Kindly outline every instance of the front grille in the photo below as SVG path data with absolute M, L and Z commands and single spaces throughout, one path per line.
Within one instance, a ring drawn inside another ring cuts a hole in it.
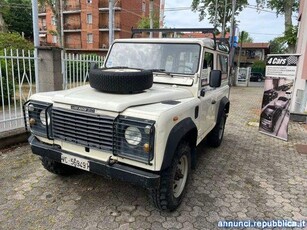
M 83 113 L 79 111 L 78 112 L 71 110 L 57 108 L 53 108 L 52 112 L 53 132 L 54 139 L 58 139 L 77 144 L 81 145 L 85 147 L 100 149 L 108 151 L 112 151 L 113 147 L 113 125 L 115 118 L 96 114 Z

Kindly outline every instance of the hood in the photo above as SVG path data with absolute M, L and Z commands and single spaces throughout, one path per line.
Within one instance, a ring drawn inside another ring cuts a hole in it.
M 115 112 L 121 112 L 130 107 L 141 105 L 145 105 L 149 104 L 156 103 L 167 100 L 177 100 L 185 98 L 193 97 L 193 95 L 188 89 L 171 87 L 167 86 L 159 85 L 155 85 L 151 88 L 141 93 L 131 94 L 114 94 L 102 92 L 96 90 L 92 88 L 88 85 L 79 87 L 73 89 L 62 91 L 58 91 L 56 95 L 52 95 L 52 102 L 74 105 L 89 107 Z

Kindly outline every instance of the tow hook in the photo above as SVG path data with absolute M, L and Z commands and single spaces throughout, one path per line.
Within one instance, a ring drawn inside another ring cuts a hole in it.
M 117 163 L 118 161 L 118 159 L 117 158 L 113 159 L 112 157 L 114 156 L 110 156 L 107 162 L 108 165 L 111 166 Z

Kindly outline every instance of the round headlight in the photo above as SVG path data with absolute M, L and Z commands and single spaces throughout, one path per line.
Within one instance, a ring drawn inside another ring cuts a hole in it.
M 124 134 L 125 136 L 125 138 L 128 143 L 129 144 L 133 145 L 137 145 L 141 142 L 142 138 L 142 135 L 140 130 L 136 127 L 131 126 L 127 128 L 126 129 Z
M 43 125 L 46 125 L 46 112 L 47 111 L 43 110 L 40 112 L 40 120 Z M 50 123 L 50 117 L 48 113 L 47 114 L 47 118 L 48 126 Z
M 28 107 L 28 111 L 33 112 L 34 111 L 34 107 L 31 103 Z

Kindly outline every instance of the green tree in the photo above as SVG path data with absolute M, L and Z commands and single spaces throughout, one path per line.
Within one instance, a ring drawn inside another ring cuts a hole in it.
M 31 5 L 31 1 L 27 0 L 9 0 L 5 1 L 2 1 L 1 5 L 5 7 L 1 10 L 2 12 L 3 18 L 7 26 L 8 31 L 13 32 L 24 33 L 25 37 L 30 38 L 34 37 L 33 36 L 32 15 Z
M 220 27 L 225 32 L 226 24 L 230 22 L 232 14 L 233 14 L 231 0 L 192 0 L 192 9 L 194 12 L 198 11 L 199 13 L 199 20 L 201 21 L 206 17 L 208 17 L 210 23 L 216 24 L 216 27 Z M 248 1 L 246 0 L 237 0 L 234 15 L 237 16 L 243 9 L 247 4 L 248 6 Z M 216 9 L 216 1 L 217 1 L 217 12 Z M 225 5 L 226 7 L 226 12 L 225 9 Z M 216 14 L 216 19 L 215 17 Z M 214 20 L 217 19 L 216 21 Z
M 150 18 L 148 17 L 143 17 L 138 21 L 137 26 L 140 29 L 149 29 L 150 27 Z M 153 28 L 159 28 L 159 16 L 156 15 L 156 13 L 153 17 Z
M 298 11 L 299 1 L 300 0 L 256 0 L 257 3 L 260 7 L 265 5 L 273 10 L 277 10 L 276 11 L 277 16 L 282 15 L 286 16 L 285 17 L 284 25 L 285 29 L 284 32 L 283 41 L 287 42 L 288 48 L 288 52 L 292 53 L 295 51 L 295 47 L 297 34 L 297 27 L 293 26 L 292 19 L 292 13 Z
M 243 31 L 239 34 L 241 34 L 239 39 L 239 43 L 241 43 L 241 39 L 243 43 L 252 43 L 253 42 L 253 38 L 251 37 L 250 36 L 248 32 L 244 31 Z M 243 32 L 243 37 L 241 36 L 242 34 Z
M 0 33 L 0 51 L 1 53 L 3 49 L 18 49 L 33 50 L 34 47 L 32 43 L 25 39 L 18 33 Z
M 261 60 L 258 60 L 253 63 L 251 71 L 254 72 L 258 72 L 263 74 L 264 76 L 265 74 L 265 61 Z
M 274 39 L 269 41 L 270 45 L 270 53 L 277 54 L 282 54 L 286 53 L 287 48 L 286 45 L 286 41 L 281 37 L 276 37 L 278 38 L 274 38 Z
M 19 62 L 19 68 L 21 73 L 30 71 L 28 65 L 25 66 L 25 70 L 23 65 L 22 60 L 13 60 L 7 59 L 7 61 L 1 58 L 0 63 L 2 75 L 1 76 L 1 81 L 3 86 L 4 104 L 8 104 L 11 99 L 13 95 L 14 89 L 14 85 L 16 86 L 17 82 L 14 82 L 12 76 L 12 67 L 18 65 L 15 63 Z M 4 48 L 8 49 L 7 51 L 7 55 L 10 55 L 10 49 L 13 49 L 13 56 L 15 52 L 16 54 L 16 50 L 33 50 L 34 48 L 32 43 L 25 39 L 18 33 L 0 33 L 0 56 L 4 56 Z M 18 76 L 17 68 L 14 68 L 14 76 Z M 2 104 L 2 99 L 0 99 L 0 107 Z M 32 69 L 34 66 L 32 63 Z M 18 52 L 21 54 L 21 51 Z M 9 70 L 8 72 L 5 70 Z M 15 77 L 15 81 L 17 80 Z M 33 73 L 33 68 L 32 71 Z

